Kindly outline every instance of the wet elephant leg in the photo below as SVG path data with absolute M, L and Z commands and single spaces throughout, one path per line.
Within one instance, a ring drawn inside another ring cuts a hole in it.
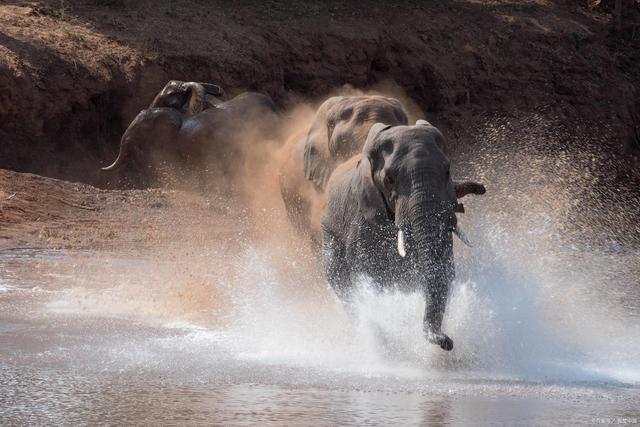
M 324 272 L 327 279 L 330 285 L 341 300 L 347 301 L 352 287 L 350 273 L 345 254 L 345 247 L 333 234 L 323 229 L 322 236 L 322 256 Z
M 442 323 L 447 303 L 448 295 L 448 287 L 444 287 L 430 286 L 425 293 L 425 303 L 424 324 L 423 324 L 425 336 L 430 343 L 438 345 L 443 349 L 448 351 L 453 348 L 453 341 L 445 334 L 441 331 Z

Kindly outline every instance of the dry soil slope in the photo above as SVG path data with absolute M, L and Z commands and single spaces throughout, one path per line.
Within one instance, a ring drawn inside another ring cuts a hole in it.
M 231 90 L 256 89 L 270 93 L 281 104 L 300 98 L 321 97 L 345 83 L 366 88 L 388 79 L 394 80 L 441 128 L 457 130 L 488 114 L 526 110 L 550 112 L 568 122 L 587 119 L 594 124 L 604 121 L 612 124 L 611 146 L 624 145 L 632 110 L 639 110 L 639 41 L 612 34 L 611 16 L 569 1 L 474 1 L 328 2 L 244 1 L 240 2 L 183 0 L 141 1 L 70 0 L 14 1 L 0 5 L 0 167 L 107 186 L 95 169 L 115 157 L 120 132 L 168 78 L 214 81 Z

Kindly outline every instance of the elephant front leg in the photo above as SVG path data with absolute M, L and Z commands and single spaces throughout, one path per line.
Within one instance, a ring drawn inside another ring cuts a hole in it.
M 348 300 L 351 287 L 350 272 L 346 260 L 346 252 L 343 244 L 329 231 L 322 230 L 322 259 L 325 276 L 330 285 L 339 298 L 343 301 Z
M 431 343 L 439 346 L 446 351 L 450 351 L 453 347 L 453 343 L 452 339 L 442 332 L 441 328 L 448 297 L 448 286 L 444 288 L 430 288 L 426 290 L 425 297 L 426 301 L 424 319 L 424 332 L 427 340 Z

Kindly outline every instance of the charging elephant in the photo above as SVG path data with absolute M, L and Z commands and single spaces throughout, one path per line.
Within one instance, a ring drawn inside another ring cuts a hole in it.
M 285 148 L 286 160 L 280 171 L 280 189 L 290 221 L 297 230 L 309 235 L 314 242 L 319 241 L 320 220 L 325 201 L 324 190 L 327 181 L 337 166 L 361 151 L 370 128 L 375 122 L 383 122 L 393 125 L 408 124 L 408 119 L 401 103 L 397 99 L 380 96 L 336 96 L 328 99 L 318 109 L 308 131 L 289 140 Z
M 441 329 L 450 285 L 454 277 L 452 232 L 457 234 L 466 242 L 464 235 L 458 226 L 455 212 L 462 210 L 456 199 L 470 193 L 485 194 L 484 185 L 473 182 L 454 182 L 451 178 L 449 161 L 443 151 L 444 138 L 438 129 L 422 119 L 412 126 L 392 126 L 378 122 L 370 129 L 362 154 L 339 166 L 332 175 L 327 186 L 327 204 L 321 223 L 322 255 L 324 271 L 327 279 L 338 296 L 348 301 L 358 276 L 366 273 L 380 287 L 398 286 L 403 289 L 422 291 L 426 300 L 426 306 L 423 323 L 426 340 L 446 350 L 453 349 L 453 342 Z
M 220 162 L 220 157 L 228 157 L 232 153 L 238 154 L 235 144 L 243 133 L 249 131 L 268 136 L 274 131 L 277 118 L 275 105 L 268 95 L 252 92 L 244 93 L 230 100 L 197 112 L 203 106 L 196 101 L 198 91 L 191 89 L 201 84 L 195 83 L 187 93 L 190 97 L 185 110 L 168 95 L 155 100 L 151 107 L 140 112 L 125 131 L 121 139 L 119 154 L 112 164 L 101 169 L 105 171 L 113 171 L 127 164 L 136 164 L 138 170 L 144 170 L 162 164 L 172 165 L 187 162 L 194 170 L 206 170 L 211 160 L 230 167 L 230 162 Z M 153 105 L 164 105 L 158 108 Z

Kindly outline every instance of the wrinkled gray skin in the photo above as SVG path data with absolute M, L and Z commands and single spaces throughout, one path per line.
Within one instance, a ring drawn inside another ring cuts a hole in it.
M 188 115 L 196 114 L 207 108 L 216 106 L 224 101 L 225 94 L 223 89 L 217 85 L 209 83 L 193 82 L 187 82 L 170 80 L 154 99 L 149 108 L 159 108 L 163 107 L 174 108 Z
M 454 264 L 452 244 L 452 231 L 458 226 L 455 212 L 458 198 L 470 193 L 482 194 L 486 191 L 481 184 L 470 182 L 456 183 L 451 180 L 449 160 L 443 152 L 444 139 L 439 130 L 420 119 L 415 126 L 390 126 L 379 123 L 371 128 L 361 155 L 353 158 L 336 169 L 328 183 L 327 192 L 328 202 L 321 224 L 323 265 L 327 279 L 339 297 L 348 301 L 358 275 L 367 274 L 381 288 L 398 285 L 401 289 L 422 291 L 426 300 L 426 305 L 423 323 L 426 339 L 446 350 L 452 350 L 453 342 L 441 329 L 450 286 L 454 276 Z M 401 256 L 399 249 L 399 230 L 404 233 L 405 257 Z
M 299 135 L 287 143 L 287 158 L 280 171 L 280 188 L 290 221 L 299 231 L 310 236 L 313 242 L 319 241 L 321 212 L 324 206 L 324 191 L 327 181 L 336 167 L 362 150 L 370 128 L 379 121 L 393 125 L 408 124 L 407 117 L 402 105 L 397 99 L 380 96 L 338 96 L 329 98 L 321 105 L 316 113 L 309 129 L 304 135 Z
M 231 148 L 233 137 L 249 127 L 259 132 L 264 128 L 266 133 L 271 132 L 274 127 L 275 113 L 276 108 L 270 97 L 261 93 L 248 92 L 237 96 L 229 101 L 205 108 L 187 108 L 188 113 L 183 112 L 184 106 L 174 106 L 152 107 L 141 111 L 122 135 L 118 157 L 112 164 L 101 169 L 105 171 L 113 171 L 128 163 L 137 163 L 138 169 L 155 166 L 159 163 L 187 161 L 206 161 L 207 154 L 216 154 L 226 152 L 225 148 Z M 167 95 L 161 101 L 171 106 L 172 97 Z M 190 113 L 199 109 L 202 112 Z

